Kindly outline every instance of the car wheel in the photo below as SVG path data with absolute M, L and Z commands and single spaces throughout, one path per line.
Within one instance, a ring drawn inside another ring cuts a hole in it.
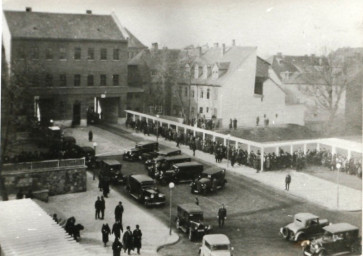
M 178 231 L 180 228 L 180 222 L 178 218 L 176 221 L 176 230 Z
M 282 233 L 283 238 L 287 240 L 291 239 L 290 238 L 290 234 L 291 235 L 289 230 L 287 228 L 283 228 Z
M 307 240 L 307 238 L 305 234 L 301 234 L 297 237 L 297 241 L 302 241 Z
M 351 248 L 351 252 L 355 254 L 360 255 L 361 253 L 361 245 L 359 243 L 355 243 L 353 244 L 352 244 Z
M 188 237 L 190 241 L 193 241 L 194 237 L 194 235 L 192 229 L 189 229 L 189 233 Z

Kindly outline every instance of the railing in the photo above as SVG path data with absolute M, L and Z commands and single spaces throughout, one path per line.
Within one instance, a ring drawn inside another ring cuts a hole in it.
M 274 148 L 276 153 L 279 154 L 279 148 L 289 146 L 291 155 L 293 153 L 294 147 L 298 146 L 303 147 L 304 154 L 305 152 L 306 154 L 308 145 L 314 145 L 318 151 L 321 147 L 325 145 L 331 147 L 332 154 L 336 153 L 338 149 L 344 149 L 347 153 L 347 157 L 350 159 L 352 152 L 363 154 L 362 144 L 345 140 L 333 138 L 320 139 L 298 140 L 291 141 L 269 142 L 262 143 L 248 140 L 232 136 L 227 134 L 223 134 L 208 130 L 192 126 L 179 123 L 174 121 L 158 118 L 158 117 L 130 110 L 125 110 L 125 112 L 133 116 L 134 122 L 137 117 L 141 120 L 142 117 L 155 122 L 159 122 L 161 126 L 165 123 L 168 127 L 173 126 L 184 129 L 185 134 L 189 130 L 193 132 L 194 136 L 198 133 L 202 133 L 202 137 L 204 141 L 206 135 L 211 135 L 214 142 L 218 138 L 222 138 L 225 146 L 229 143 L 235 144 L 236 149 L 241 145 L 246 145 L 249 154 L 251 150 L 251 147 L 255 147 L 260 150 L 262 156 L 264 155 L 265 149 L 270 148 Z M 263 162 L 265 158 L 261 157 L 261 171 L 263 171 Z
M 10 164 L 3 164 L 2 169 L 4 171 L 9 171 L 28 170 L 49 169 L 55 168 L 66 167 L 81 166 L 85 166 L 85 158 L 79 158 L 75 159 L 71 159 L 53 160 L 39 161 L 33 162 L 29 162 Z

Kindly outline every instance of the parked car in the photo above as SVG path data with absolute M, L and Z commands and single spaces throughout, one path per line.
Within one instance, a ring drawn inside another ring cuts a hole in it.
M 148 172 L 149 176 L 154 178 L 159 176 L 163 170 L 164 171 L 171 169 L 171 168 L 173 164 L 188 162 L 192 160 L 190 156 L 184 155 L 177 155 L 175 156 L 171 156 L 167 157 L 161 156 L 157 157 L 154 162 L 154 165 L 148 167 Z
M 89 168 L 94 168 L 96 167 L 96 163 L 95 150 L 91 147 L 87 147 L 81 147 L 82 151 L 83 158 L 84 156 L 85 158 L 86 166 Z
M 201 237 L 211 230 L 212 226 L 203 224 L 203 212 L 201 208 L 197 205 L 192 203 L 187 204 L 181 204 L 177 206 L 176 229 L 188 234 L 189 241 L 191 241 L 198 237 Z
M 67 149 L 73 147 L 75 144 L 76 146 L 76 139 L 72 136 L 64 136 L 62 140 L 62 149 Z
M 225 178 L 226 169 L 225 171 L 225 169 L 216 167 L 217 168 L 210 168 L 202 172 L 198 178 L 194 180 L 191 184 L 191 191 L 192 193 L 205 194 L 209 192 L 213 192 L 224 187 L 227 182 Z
M 142 154 L 142 160 L 145 160 L 145 166 L 147 169 L 149 165 L 150 166 L 154 164 L 154 162 L 153 160 L 158 157 L 165 157 L 179 155 L 181 154 L 181 150 L 179 149 L 167 149 L 165 150 L 160 150 L 156 152 L 154 152 L 146 153 Z
M 280 228 L 280 233 L 284 239 L 294 241 L 306 240 L 307 239 L 311 240 L 322 235 L 324 232 L 324 227 L 330 224 L 327 219 L 319 219 L 319 217 L 313 214 L 309 213 L 297 213 L 294 217 L 294 221 L 284 227 Z
M 231 247 L 229 238 L 226 235 L 222 234 L 211 234 L 209 235 L 205 235 L 203 236 L 202 245 L 199 249 L 199 255 L 202 256 L 233 256 L 232 252 L 235 248 Z
M 100 172 L 99 179 L 105 181 L 105 180 L 115 184 L 120 184 L 124 183 L 124 179 L 123 175 L 121 171 L 122 167 L 122 165 L 119 161 L 112 159 L 105 159 L 100 162 Z
M 197 178 L 203 171 L 203 165 L 197 162 L 183 162 L 185 163 L 180 163 L 172 165 L 171 169 L 163 171 L 160 171 L 160 175 L 156 176 L 159 181 L 163 184 L 165 184 L 172 181 L 173 182 L 177 183 L 184 182 L 189 182 Z
M 123 158 L 125 160 L 133 161 L 140 160 L 143 153 L 147 153 L 155 151 L 159 150 L 158 149 L 158 142 L 142 141 L 143 142 L 138 142 L 135 147 L 136 148 L 133 148 L 124 153 Z
M 147 206 L 156 205 L 161 205 L 165 204 L 165 195 L 159 192 L 159 191 L 154 180 L 149 177 L 145 175 L 129 175 L 126 180 L 126 189 L 129 194 L 140 202 Z
M 350 224 L 346 223 L 338 223 L 327 226 L 323 228 L 325 232 L 323 236 L 314 240 L 307 245 L 304 249 L 304 255 L 311 256 L 339 255 L 347 254 L 354 255 L 361 255 L 361 237 L 359 237 L 359 228 Z

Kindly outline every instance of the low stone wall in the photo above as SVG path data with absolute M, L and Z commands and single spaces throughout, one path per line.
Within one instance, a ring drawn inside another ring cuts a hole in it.
M 50 196 L 55 195 L 70 193 L 83 192 L 87 190 L 86 173 L 86 166 L 74 166 L 72 167 L 62 167 L 47 169 L 30 170 L 18 171 L 7 171 L 2 174 L 4 181 L 6 189 L 10 192 L 16 192 L 20 189 L 22 189 L 25 195 L 30 188 L 33 191 L 48 189 Z

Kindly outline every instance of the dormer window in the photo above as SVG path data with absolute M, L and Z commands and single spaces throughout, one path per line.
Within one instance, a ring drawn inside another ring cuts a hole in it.
M 207 79 L 208 75 L 208 66 L 206 65 L 204 65 L 203 70 L 203 79 Z
M 217 65 L 215 65 L 212 70 L 212 77 L 213 79 L 217 79 L 219 76 L 219 69 Z

